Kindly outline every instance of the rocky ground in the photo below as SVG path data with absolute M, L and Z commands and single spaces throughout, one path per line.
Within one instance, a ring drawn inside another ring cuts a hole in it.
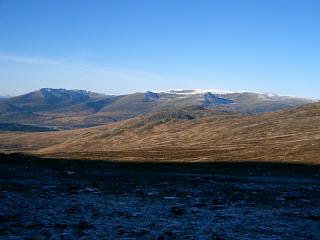
M 251 164 L 244 166 L 239 164 L 229 165 L 170 165 L 126 164 L 75 162 L 45 160 L 33 161 L 13 161 L 2 158 L 0 166 L 0 239 L 291 239 L 320 239 L 320 173 L 318 167 L 294 167 Z

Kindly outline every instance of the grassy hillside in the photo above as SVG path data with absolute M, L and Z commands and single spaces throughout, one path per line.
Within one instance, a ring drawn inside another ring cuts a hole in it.
M 300 108 L 259 115 L 240 116 L 232 114 L 216 113 L 208 114 L 207 110 L 198 109 L 160 112 L 104 126 L 79 130 L 43 133 L 0 133 L 0 147 L 7 151 L 18 151 L 22 150 L 45 156 L 57 157 L 95 159 L 136 160 L 148 161 L 155 160 L 202 161 L 226 161 L 231 160 L 235 161 L 252 160 L 302 162 L 320 163 L 320 104 L 312 104 Z

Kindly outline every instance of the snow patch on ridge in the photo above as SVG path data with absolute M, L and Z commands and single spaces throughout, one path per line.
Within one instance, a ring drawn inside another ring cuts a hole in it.
M 170 89 L 172 90 L 158 91 L 158 93 L 167 94 L 184 95 L 190 95 L 203 94 L 207 93 L 218 94 L 230 94 L 235 92 L 225 90 L 215 89 L 207 89 L 209 90 L 203 89 L 189 89 L 191 90 L 185 89 Z
M 189 95 L 204 95 L 208 93 L 219 95 L 232 94 L 237 93 L 241 94 L 242 93 L 247 93 L 256 94 L 259 96 L 258 97 L 267 99 L 272 100 L 282 98 L 303 99 L 311 101 L 309 102 L 314 102 L 317 100 L 310 98 L 302 97 L 290 95 L 281 95 L 270 92 L 241 91 L 232 91 L 217 89 L 170 89 L 172 90 L 156 91 L 154 92 L 160 94 L 165 94 L 180 95 L 180 97 L 186 97 Z

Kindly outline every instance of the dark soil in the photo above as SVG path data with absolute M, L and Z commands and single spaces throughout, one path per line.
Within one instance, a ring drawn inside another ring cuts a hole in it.
M 55 160 L 41 159 L 19 155 L 0 155 L 0 239 L 291 239 L 320 239 L 320 166 L 249 163 L 183 164 L 137 164 L 88 161 Z

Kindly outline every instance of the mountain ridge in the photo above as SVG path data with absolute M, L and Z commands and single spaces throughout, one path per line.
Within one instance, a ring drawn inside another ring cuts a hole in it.
M 275 94 L 264 94 L 245 92 L 235 92 L 220 90 L 212 90 L 213 92 L 198 89 L 192 90 L 149 91 L 145 92 L 120 95 L 108 95 L 82 90 L 73 90 L 61 89 L 44 88 L 18 96 L 0 100 L 0 123 L 9 123 L 44 126 L 44 127 L 60 129 L 72 129 L 107 124 L 135 117 L 141 114 L 191 107 L 196 106 L 203 107 L 209 110 L 247 114 L 256 114 L 275 111 L 300 106 L 315 101 L 308 99 L 284 96 L 280 96 Z

